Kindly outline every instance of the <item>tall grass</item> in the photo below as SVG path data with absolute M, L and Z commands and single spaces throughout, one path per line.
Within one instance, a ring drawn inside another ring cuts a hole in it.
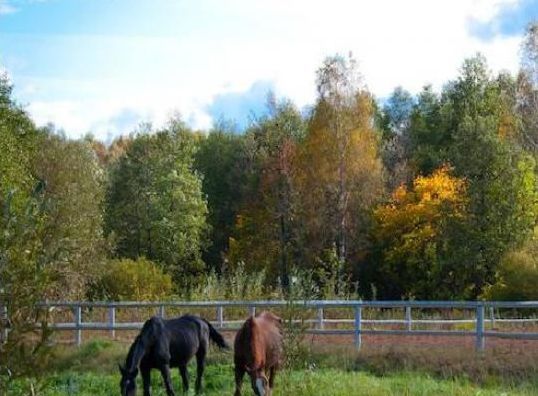
M 291 294 L 302 299 L 347 299 L 356 297 L 356 286 L 347 279 L 333 271 L 318 271 L 314 272 L 294 269 L 290 270 L 290 286 L 285 288 L 281 284 L 272 285 L 269 278 L 264 271 L 252 272 L 247 271 L 244 264 L 240 262 L 233 271 L 229 271 L 225 274 L 219 276 L 214 271 L 187 282 L 192 286 L 178 291 L 178 298 L 192 300 L 256 300 L 279 299 L 283 300 L 290 299 Z

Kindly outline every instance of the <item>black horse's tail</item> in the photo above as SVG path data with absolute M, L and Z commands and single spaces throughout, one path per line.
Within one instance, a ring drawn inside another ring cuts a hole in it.
M 228 344 L 220 333 L 212 326 L 210 322 L 204 319 L 203 319 L 206 324 L 208 325 L 210 338 L 219 348 L 224 349 L 228 349 L 230 348 Z

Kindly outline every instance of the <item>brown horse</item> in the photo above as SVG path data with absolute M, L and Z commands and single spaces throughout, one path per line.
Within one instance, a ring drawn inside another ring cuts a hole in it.
M 281 363 L 282 355 L 282 330 L 281 326 L 282 320 L 277 316 L 269 312 L 263 312 L 256 317 L 252 316 L 247 319 L 235 337 L 234 350 L 235 373 L 236 387 L 235 396 L 240 396 L 242 383 L 245 372 L 248 372 L 254 392 L 257 396 L 270 396 L 274 382 L 275 374 Z M 267 371 L 270 375 L 267 379 Z

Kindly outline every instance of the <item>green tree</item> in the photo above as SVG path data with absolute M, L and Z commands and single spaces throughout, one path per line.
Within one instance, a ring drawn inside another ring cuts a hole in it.
M 104 174 L 89 141 L 71 140 L 47 130 L 40 134 L 39 143 L 40 150 L 36 154 L 33 161 L 34 175 L 44 185 L 44 198 L 46 202 L 43 235 L 43 245 L 49 261 L 48 265 L 55 269 L 54 283 L 48 288 L 46 298 L 53 299 L 79 299 L 84 297 L 88 284 L 101 269 L 107 252 L 103 234 L 105 181 Z
M 208 212 L 208 222 L 211 228 L 210 240 L 211 244 L 203 256 L 204 261 L 210 268 L 220 271 L 225 270 L 224 258 L 229 249 L 229 242 L 237 215 L 247 192 L 248 176 L 251 160 L 246 153 L 247 147 L 245 135 L 236 134 L 226 123 L 216 126 L 207 136 L 201 138 L 195 158 L 195 167 L 202 177 L 202 190 L 207 198 Z
M 520 135 L 522 146 L 529 150 L 536 156 L 538 155 L 538 22 L 534 20 L 528 27 L 522 45 L 521 52 L 522 56 L 521 61 L 521 68 L 518 76 L 517 85 L 517 108 L 522 121 L 521 135 Z
M 473 286 L 469 296 L 477 296 L 487 283 L 493 282 L 496 269 L 503 254 L 527 238 L 535 223 L 537 214 L 535 182 L 535 161 L 524 153 L 513 152 L 509 145 L 498 138 L 498 122 L 492 117 L 479 117 L 464 120 L 457 131 L 455 143 L 451 150 L 452 162 L 455 166 L 455 174 L 468 180 L 469 185 L 468 192 L 470 200 L 468 207 L 467 221 L 456 231 L 460 236 L 458 243 L 454 246 L 455 252 L 453 259 L 460 262 L 463 267 L 460 276 L 465 273 L 471 277 Z
M 0 368 L 4 373 L 6 369 L 16 375 L 33 370 L 40 361 L 39 350 L 43 343 L 28 343 L 28 335 L 35 333 L 35 323 L 43 318 L 35 304 L 44 296 L 54 277 L 54 272 L 44 251 L 44 235 L 45 211 L 44 184 L 37 181 L 33 174 L 33 159 L 37 151 L 38 133 L 30 118 L 13 100 L 11 96 L 12 89 L 6 76 L 1 75 L 0 80 L 0 154 L 0 206 L 2 210 L 0 217 L 0 304 L 7 306 L 10 329 L 8 341 L 0 344 Z M 1 332 L 7 324 L 2 320 L 0 327 Z M 45 326 L 43 334 L 47 334 Z
M 202 186 L 200 177 L 193 169 L 197 138 L 178 120 L 171 122 L 167 128 L 154 133 L 142 132 L 135 136 L 123 156 L 112 165 L 107 198 L 106 234 L 112 234 L 117 241 L 116 256 L 135 259 L 144 256 L 150 260 L 159 263 L 179 281 L 183 275 L 197 274 L 203 267 L 201 256 L 202 249 L 206 246 L 208 228 L 206 223 L 207 205 L 202 193 Z
M 422 91 L 418 96 L 417 103 L 412 112 L 408 130 L 407 151 L 411 167 L 415 173 L 424 174 L 429 174 L 440 167 L 446 159 L 446 148 L 450 139 L 450 135 L 446 128 L 443 128 L 441 110 L 441 101 L 438 95 L 433 91 L 432 87 L 429 85 L 424 87 Z
M 39 182 L 33 191 L 28 194 L 24 207 L 20 210 L 19 204 L 15 206 L 12 193 L 4 197 L 2 214 L 0 218 L 0 294 L 0 303 L 7 308 L 8 323 L 0 322 L 0 332 L 9 324 L 9 333 L 7 342 L 0 343 L 0 368 L 7 370 L 16 375 L 32 372 L 38 367 L 43 355 L 39 353 L 49 333 L 44 322 L 40 334 L 36 331 L 36 322 L 45 321 L 45 313 L 37 307 L 37 303 L 45 296 L 55 277 L 54 267 L 48 265 L 49 259 L 46 255 L 44 243 L 45 203 L 43 195 L 43 185 Z M 36 335 L 42 338 L 29 338 Z
M 299 201 L 298 192 L 295 184 L 297 147 L 305 134 L 305 124 L 299 111 L 288 101 L 277 102 L 270 95 L 268 103 L 268 115 L 258 120 L 246 134 L 250 139 L 255 156 L 255 170 L 257 177 L 251 181 L 255 187 L 250 197 L 246 197 L 236 223 L 230 254 L 230 259 L 234 261 L 245 261 L 249 268 L 267 268 L 272 279 L 278 277 L 282 285 L 287 288 L 292 264 L 297 264 L 300 255 L 298 229 L 296 218 Z
M 415 101 L 412 95 L 401 87 L 397 87 L 393 92 L 383 107 L 383 113 L 386 118 L 385 126 L 387 126 L 389 134 L 403 135 L 409 126 L 411 114 L 415 106 Z
M 403 183 L 407 184 L 412 180 L 412 174 L 408 160 L 409 130 L 412 114 L 415 107 L 415 100 L 411 94 L 398 86 L 393 92 L 383 107 L 383 121 L 382 126 L 383 134 L 381 154 L 387 175 L 386 179 L 389 190 L 393 190 Z
M 493 78 L 482 55 L 464 61 L 459 78 L 446 85 L 440 99 L 429 91 L 422 92 L 412 118 L 410 132 L 412 162 L 420 173 L 427 174 L 446 161 L 454 167 L 454 175 L 467 180 L 469 200 L 467 220 L 454 229 L 451 238 L 453 253 L 451 263 L 445 263 L 452 268 L 459 268 L 453 275 L 460 277 L 469 287 L 460 297 L 477 297 L 488 282 L 492 282 L 499 261 L 505 251 L 526 238 L 533 227 L 536 217 L 534 177 L 534 161 L 514 146 L 512 137 L 517 135 L 518 121 L 515 112 L 515 82 L 510 76 L 503 74 Z
M 37 149 L 37 131 L 29 117 L 12 99 L 12 87 L 6 75 L 0 73 L 0 191 L 0 205 L 9 194 L 11 201 L 12 208 L 19 210 L 26 206 L 26 200 L 36 181 L 32 174 L 32 159 Z

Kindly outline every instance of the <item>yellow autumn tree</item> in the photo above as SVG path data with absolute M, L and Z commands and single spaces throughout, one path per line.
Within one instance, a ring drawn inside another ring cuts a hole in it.
M 318 99 L 308 127 L 307 135 L 297 160 L 298 167 L 296 182 L 301 198 L 300 222 L 304 231 L 302 241 L 308 248 L 306 262 L 315 263 L 329 251 L 333 250 L 341 268 L 364 247 L 371 210 L 380 200 L 383 189 L 383 167 L 378 151 L 378 136 L 373 128 L 374 104 L 372 96 L 362 84 L 353 59 L 339 56 L 327 58 L 318 72 Z
M 402 297 L 425 299 L 441 298 L 450 294 L 458 275 L 456 270 L 449 265 L 445 259 L 450 253 L 451 227 L 465 216 L 466 185 L 464 180 L 452 176 L 448 166 L 443 166 L 429 176 L 420 176 L 415 179 L 411 189 L 401 186 L 393 192 L 390 203 L 378 207 L 374 212 L 376 223 L 373 234 L 376 242 L 376 271 L 381 297 L 398 299 Z

